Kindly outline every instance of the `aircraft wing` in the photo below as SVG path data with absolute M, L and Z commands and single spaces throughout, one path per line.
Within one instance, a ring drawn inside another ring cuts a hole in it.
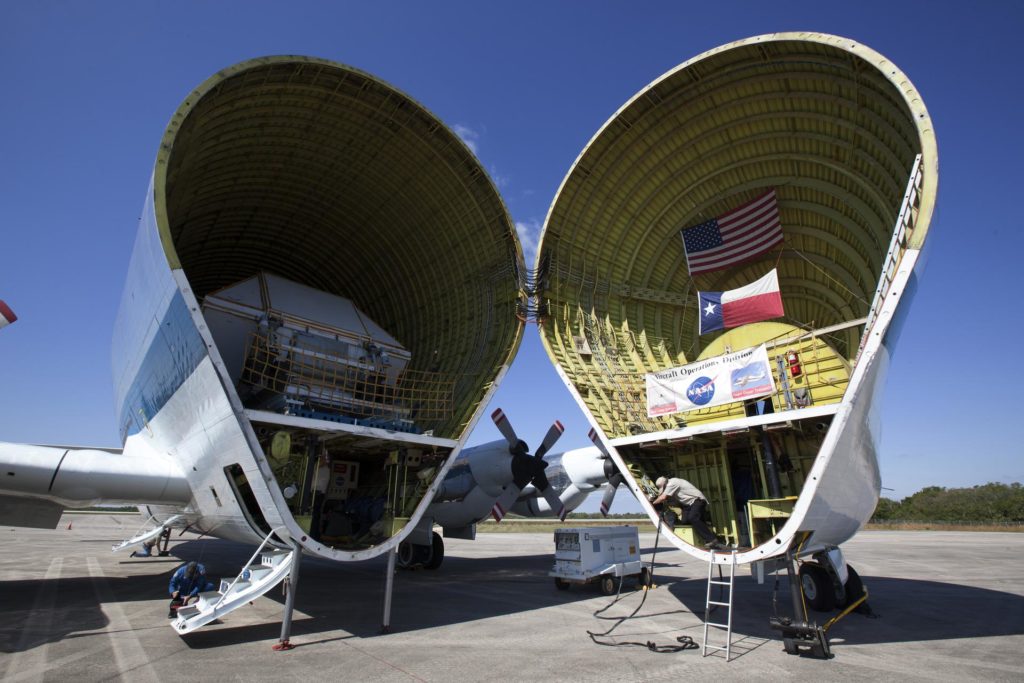
M 55 528 L 65 507 L 85 507 L 99 504 L 116 505 L 187 505 L 192 497 L 186 478 L 177 463 L 167 456 L 154 452 L 143 456 L 126 454 L 118 449 L 106 449 L 0 443 L 0 524 L 39 528 Z

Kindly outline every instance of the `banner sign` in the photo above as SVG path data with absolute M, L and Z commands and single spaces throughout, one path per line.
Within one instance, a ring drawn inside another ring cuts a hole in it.
M 769 395 L 776 392 L 766 347 L 761 346 L 707 359 L 695 363 L 645 375 L 648 415 L 654 417 L 705 408 Z

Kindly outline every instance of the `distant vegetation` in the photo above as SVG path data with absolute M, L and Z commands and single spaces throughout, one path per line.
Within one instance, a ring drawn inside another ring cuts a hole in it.
M 878 524 L 897 522 L 941 522 L 954 524 L 1003 525 L 1024 525 L 1024 487 L 1019 483 L 1006 484 L 990 483 L 969 488 L 958 488 L 928 487 L 900 501 L 884 498 L 880 499 L 871 522 Z
M 606 515 L 608 520 L 648 520 L 647 514 L 640 512 L 628 513 L 610 514 Z M 601 514 L 597 512 L 575 512 L 567 514 L 567 519 L 571 518 L 580 519 L 591 519 L 596 518 Z

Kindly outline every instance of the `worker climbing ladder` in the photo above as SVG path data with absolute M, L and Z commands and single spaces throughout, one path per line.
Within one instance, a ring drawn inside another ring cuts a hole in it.
M 726 661 L 730 661 L 731 653 L 731 639 L 733 596 L 736 562 L 736 550 L 711 552 L 711 560 L 708 565 L 708 572 L 707 591 L 704 618 L 704 631 L 702 651 L 702 657 L 707 656 L 709 650 L 724 650 L 726 654 Z M 708 644 L 709 628 L 724 629 L 726 636 L 725 646 Z M 710 622 L 710 615 L 714 607 L 724 607 L 726 612 L 726 619 L 725 623 Z M 717 556 L 728 554 L 728 580 L 722 580 L 721 564 L 715 561 Z M 724 601 L 711 599 L 712 593 L 712 586 L 720 586 L 726 593 L 728 598 Z M 713 571 L 716 564 L 719 568 L 719 579 L 714 579 Z

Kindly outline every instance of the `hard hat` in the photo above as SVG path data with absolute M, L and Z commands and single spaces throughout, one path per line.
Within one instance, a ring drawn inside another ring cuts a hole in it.
M 667 483 L 667 479 L 663 476 L 659 477 L 656 481 L 656 485 L 659 489 L 663 489 Z

